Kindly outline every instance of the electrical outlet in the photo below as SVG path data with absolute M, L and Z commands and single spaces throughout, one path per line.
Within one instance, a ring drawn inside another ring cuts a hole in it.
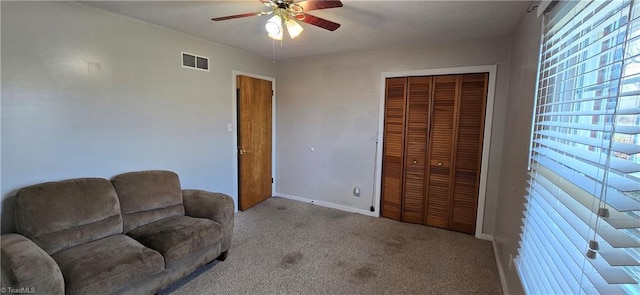
M 353 191 L 353 195 L 357 197 L 361 196 L 360 195 L 360 188 L 358 187 L 354 187 Z

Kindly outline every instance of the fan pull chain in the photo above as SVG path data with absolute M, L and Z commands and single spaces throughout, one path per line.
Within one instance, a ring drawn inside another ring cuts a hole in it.
M 275 65 L 275 39 L 272 39 L 272 61 Z
M 274 39 L 272 39 L 272 62 L 275 63 L 276 63 L 275 56 L 275 44 L 276 40 Z M 280 40 L 280 47 L 283 47 L 283 40 Z

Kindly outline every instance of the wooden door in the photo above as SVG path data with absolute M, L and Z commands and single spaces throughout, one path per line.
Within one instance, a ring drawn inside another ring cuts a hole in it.
M 386 95 L 382 173 L 382 216 L 407 222 L 424 224 L 474 234 L 475 228 L 479 183 L 488 77 L 487 73 L 479 74 L 449 75 L 440 76 L 391 78 L 386 80 Z
M 462 75 L 459 81 L 460 89 L 457 107 L 457 131 L 454 173 L 452 180 L 453 191 L 451 200 L 449 228 L 453 230 L 469 233 L 475 233 L 479 188 L 479 183 L 481 164 L 487 89 L 488 73 Z
M 431 89 L 431 77 L 410 77 L 408 80 L 406 120 L 405 151 L 404 180 L 402 210 L 402 221 L 413 223 L 423 223 L 424 216 L 425 194 L 425 180 L 426 156 L 428 139 Z
M 239 210 L 246 210 L 270 197 L 272 193 L 272 87 L 271 81 L 238 75 L 236 81 L 237 86 L 238 150 Z
M 451 196 L 451 170 L 455 146 L 456 98 L 458 95 L 458 84 L 459 76 L 456 75 L 434 76 L 434 86 L 432 117 L 429 156 L 426 201 L 426 213 L 424 217 L 424 223 L 428 225 L 437 227 L 448 228 L 449 224 L 449 216 L 451 209 L 450 194 Z
M 388 78 L 386 80 L 384 138 L 382 168 L 382 182 L 381 186 L 382 196 L 381 200 L 382 204 L 381 216 L 397 220 L 401 220 L 401 215 L 403 188 L 404 173 L 403 169 L 404 163 L 404 149 L 406 93 L 407 78 Z

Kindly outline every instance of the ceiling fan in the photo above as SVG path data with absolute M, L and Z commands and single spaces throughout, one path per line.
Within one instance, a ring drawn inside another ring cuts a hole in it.
M 340 27 L 340 24 L 305 13 L 308 11 L 332 8 L 344 6 L 340 0 L 306 0 L 298 2 L 295 0 L 258 0 L 272 10 L 266 11 L 240 14 L 214 18 L 211 21 L 220 21 L 253 16 L 274 15 L 267 22 L 265 26 L 268 36 L 276 40 L 282 40 L 285 25 L 289 34 L 292 39 L 296 37 L 303 31 L 303 27 L 295 21 L 301 21 L 330 31 L 334 31 Z

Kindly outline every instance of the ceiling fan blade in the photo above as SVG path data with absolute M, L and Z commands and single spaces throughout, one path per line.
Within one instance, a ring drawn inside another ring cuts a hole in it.
M 317 10 L 324 9 L 341 7 L 343 6 L 342 2 L 339 0 L 306 0 L 296 3 L 296 4 L 300 5 L 304 10 L 305 11 Z
M 318 27 L 323 28 L 330 31 L 334 31 L 340 27 L 340 24 L 327 20 L 322 18 L 307 14 L 304 14 L 304 18 L 302 19 L 298 19 L 298 20 Z
M 233 15 L 215 18 L 210 19 L 213 21 L 221 21 L 239 18 L 255 16 L 263 15 L 263 13 L 259 12 L 254 12 L 252 13 L 248 13 Z

